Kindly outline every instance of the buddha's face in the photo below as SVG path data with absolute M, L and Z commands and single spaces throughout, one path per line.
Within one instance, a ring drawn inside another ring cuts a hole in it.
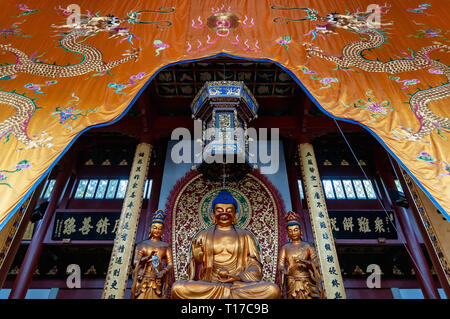
M 162 239 L 161 238 L 163 233 L 164 227 L 164 225 L 160 223 L 153 223 L 150 228 L 150 238 Z
M 225 204 L 219 203 L 214 206 L 214 215 L 216 223 L 217 224 L 223 226 L 228 226 L 234 223 L 236 216 L 236 209 L 234 205 L 235 204 Z
M 297 225 L 287 226 L 287 233 L 289 237 L 292 241 L 296 241 L 301 240 L 302 234 L 299 226 Z

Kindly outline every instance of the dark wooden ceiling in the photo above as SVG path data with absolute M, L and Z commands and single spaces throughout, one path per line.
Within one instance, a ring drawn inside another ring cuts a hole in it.
M 228 58 L 215 58 L 189 63 L 185 63 L 167 67 L 159 72 L 131 108 L 123 119 L 112 125 L 93 129 L 90 134 L 116 132 L 139 138 L 146 134 L 153 138 L 169 137 L 173 129 L 177 127 L 185 127 L 192 130 L 193 124 L 191 116 L 190 105 L 195 95 L 207 80 L 242 80 L 252 91 L 260 106 L 257 119 L 248 124 L 256 128 L 264 127 L 268 128 L 279 127 L 281 136 L 298 140 L 301 137 L 308 140 L 327 133 L 337 131 L 336 123 L 317 108 L 289 74 L 273 63 L 257 62 Z M 340 121 L 341 128 L 347 132 L 363 132 L 362 128 L 356 125 Z

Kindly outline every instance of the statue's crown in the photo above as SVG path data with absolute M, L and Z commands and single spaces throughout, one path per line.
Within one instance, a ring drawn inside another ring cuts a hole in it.
M 153 214 L 152 219 L 152 224 L 155 223 L 159 223 L 164 224 L 166 216 L 166 212 L 162 210 L 158 210 Z
M 292 211 L 286 212 L 285 219 L 287 226 L 297 225 L 301 227 L 299 220 L 299 216 L 294 212 Z

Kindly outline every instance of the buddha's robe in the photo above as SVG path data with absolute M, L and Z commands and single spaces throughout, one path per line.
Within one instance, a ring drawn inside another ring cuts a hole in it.
M 172 298 L 187 299 L 274 299 L 280 297 L 280 291 L 277 285 L 269 282 L 262 281 L 262 267 L 258 250 L 255 240 L 249 232 L 238 228 L 230 231 L 235 232 L 235 239 L 234 248 L 228 260 L 219 262 L 214 259 L 214 226 L 199 233 L 195 240 L 197 243 L 201 242 L 203 257 L 196 249 L 191 249 L 191 254 L 189 268 L 189 274 L 190 280 L 181 280 L 174 283 L 171 292 Z M 232 283 L 220 283 L 218 271 L 224 267 L 230 275 L 240 276 L 243 281 L 236 281 Z M 198 275 L 199 280 L 195 280 L 196 270 L 198 264 L 200 264 Z
M 302 244 L 296 245 L 289 243 L 283 246 L 280 253 L 279 266 L 284 267 L 286 261 L 288 263 L 286 283 L 286 295 L 288 299 L 311 299 L 320 297 L 319 289 L 315 278 L 313 277 L 314 273 L 314 269 L 307 265 L 303 267 L 298 266 L 300 265 L 294 259 L 299 258 L 313 262 L 318 266 L 318 258 L 313 246 L 305 242 L 300 243 Z
M 165 291 L 168 285 L 168 274 L 164 275 L 162 278 L 158 278 L 157 273 L 163 270 L 162 264 L 162 260 L 166 259 L 167 266 L 172 266 L 172 258 L 169 246 L 167 243 L 161 241 L 155 242 L 150 240 L 146 240 L 136 245 L 134 263 L 136 268 L 135 270 L 133 283 L 131 291 L 131 299 L 161 299 L 165 298 Z M 141 258 L 151 256 L 154 252 L 158 258 L 158 265 L 155 270 L 151 259 L 144 264 L 140 264 Z

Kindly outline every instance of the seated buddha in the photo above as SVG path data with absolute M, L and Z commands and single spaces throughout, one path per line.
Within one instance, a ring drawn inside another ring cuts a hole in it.
M 190 260 L 188 272 L 190 280 L 180 280 L 174 283 L 171 290 L 171 297 L 181 299 L 274 299 L 280 297 L 280 290 L 278 286 L 269 282 L 262 281 L 262 266 L 257 245 L 252 235 L 249 231 L 235 227 L 238 204 L 229 191 L 222 190 L 212 202 L 213 218 L 213 226 L 200 232 L 194 239 L 192 243 Z

